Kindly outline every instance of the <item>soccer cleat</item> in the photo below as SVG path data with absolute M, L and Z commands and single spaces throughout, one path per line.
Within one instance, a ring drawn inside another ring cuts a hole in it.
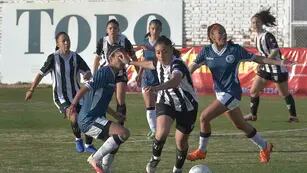
M 80 153 L 84 152 L 84 148 L 83 141 L 82 139 L 77 139 L 75 140 L 76 150 L 79 154 Z
M 149 131 L 146 136 L 147 136 L 147 139 L 154 139 L 155 135 L 155 132 L 151 131 Z
M 88 159 L 87 160 L 88 162 L 92 167 L 95 171 L 97 173 L 105 173 L 101 166 L 94 160 L 93 155 L 90 155 Z
M 261 150 L 259 154 L 259 158 L 260 162 L 264 164 L 268 163 L 270 159 L 270 155 L 273 150 L 273 146 L 270 142 L 265 149 Z
M 160 159 L 154 159 L 152 156 L 150 160 L 147 164 L 146 167 L 146 172 L 149 173 L 156 173 L 156 169 L 158 164 L 160 161 Z
M 193 151 L 189 153 L 188 152 L 187 159 L 188 160 L 192 161 L 204 159 L 206 158 L 206 150 L 205 152 L 199 149 L 197 149 Z
M 250 114 L 246 114 L 248 115 L 243 116 L 244 120 L 247 121 L 256 121 L 257 120 L 257 116 Z
M 93 144 L 89 145 L 86 147 L 85 148 L 85 152 L 92 153 L 94 153 L 98 150 L 92 145 Z
M 288 120 L 289 123 L 295 122 L 299 122 L 299 119 L 295 116 L 290 116 Z

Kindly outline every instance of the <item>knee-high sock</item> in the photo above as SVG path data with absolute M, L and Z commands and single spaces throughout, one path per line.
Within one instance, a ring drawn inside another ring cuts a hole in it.
M 289 112 L 291 116 L 297 116 L 296 113 L 295 101 L 294 100 L 291 94 L 289 94 L 289 95 L 285 97 L 285 101 Z
M 260 150 L 261 148 L 261 150 L 266 148 L 267 147 L 267 143 L 265 139 L 264 139 L 257 133 L 256 129 L 252 129 L 254 130 L 249 134 L 247 136 L 251 141 L 259 147 Z
M 250 111 L 252 115 L 256 116 L 257 114 L 259 103 L 259 96 L 255 97 L 251 97 L 250 100 Z
M 156 112 L 155 107 L 150 107 L 146 108 L 146 115 L 148 123 L 149 126 L 151 131 L 154 132 L 156 131 Z
M 206 149 L 208 142 L 210 135 L 211 137 L 211 131 L 210 133 L 206 133 L 200 132 L 199 145 L 199 149 L 203 151 L 204 151 L 208 150 Z
M 74 122 L 71 122 L 71 126 L 73 133 L 74 134 L 76 138 L 81 138 L 81 132 L 79 127 L 78 126 L 77 122 L 73 123 Z
M 104 156 L 110 153 L 119 147 L 120 144 L 124 142 L 123 138 L 122 140 L 118 135 L 114 135 L 110 137 L 104 142 L 104 143 L 97 151 L 93 156 L 93 158 L 97 161 L 101 161 Z

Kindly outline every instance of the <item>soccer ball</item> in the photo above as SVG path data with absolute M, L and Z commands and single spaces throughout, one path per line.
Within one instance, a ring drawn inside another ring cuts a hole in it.
M 194 166 L 190 169 L 189 173 L 212 173 L 210 169 L 205 165 L 196 165 Z

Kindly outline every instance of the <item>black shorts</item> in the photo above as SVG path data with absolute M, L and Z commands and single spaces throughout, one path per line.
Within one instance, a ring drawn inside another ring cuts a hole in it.
M 115 82 L 117 83 L 122 82 L 127 83 L 128 82 L 128 78 L 127 74 L 126 69 L 122 69 L 124 70 L 120 70 L 118 73 L 114 74 L 116 75 Z
M 266 80 L 268 80 L 276 83 L 280 83 L 288 81 L 288 72 L 284 73 L 269 73 L 263 70 L 258 70 L 257 73 L 257 75 Z
M 157 117 L 161 115 L 165 115 L 169 116 L 174 120 L 176 120 L 176 129 L 183 133 L 184 134 L 190 134 L 192 131 L 194 127 L 197 115 L 198 108 L 198 104 L 196 102 L 195 108 L 194 110 L 186 112 L 180 112 L 176 111 L 170 106 L 166 104 L 161 103 L 157 103 L 156 106 Z

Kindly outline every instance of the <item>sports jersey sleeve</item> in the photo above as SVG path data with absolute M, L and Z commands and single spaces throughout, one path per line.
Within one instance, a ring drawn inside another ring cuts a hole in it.
M 206 60 L 205 56 L 206 58 L 206 53 L 205 48 L 202 48 L 200 52 L 197 56 L 195 60 L 194 59 L 194 63 L 198 64 L 199 65 L 200 65 L 206 64 Z
M 268 32 L 265 36 L 265 41 L 269 50 L 275 49 L 279 49 L 276 38 L 275 38 L 273 34 L 269 33 Z
M 85 86 L 91 90 L 97 90 L 97 89 L 105 87 L 105 86 L 107 82 L 106 79 L 107 81 L 107 72 L 106 74 L 104 70 L 100 70 L 102 71 L 97 71 L 94 75 L 94 77 L 92 79 L 85 83 Z
M 47 75 L 54 67 L 54 55 L 52 54 L 50 55 L 49 55 L 43 66 L 41 68 L 39 73 L 43 76 Z
M 242 47 L 238 45 L 238 51 L 239 57 L 241 61 L 253 61 L 255 59 L 256 55 L 247 51 L 247 50 Z
M 83 73 L 83 75 L 91 71 L 90 70 L 90 69 L 87 64 L 81 57 L 81 56 L 77 54 L 77 63 L 78 69 L 77 67 L 78 71 L 80 71 L 82 75 Z
M 100 56 L 103 54 L 104 54 L 103 49 L 103 38 L 101 38 L 98 42 L 96 46 L 96 54 Z
M 186 67 L 182 61 L 178 60 L 177 60 L 173 63 L 172 68 L 172 74 L 175 74 L 176 73 L 181 75 L 183 79 L 185 73 L 188 71 Z

